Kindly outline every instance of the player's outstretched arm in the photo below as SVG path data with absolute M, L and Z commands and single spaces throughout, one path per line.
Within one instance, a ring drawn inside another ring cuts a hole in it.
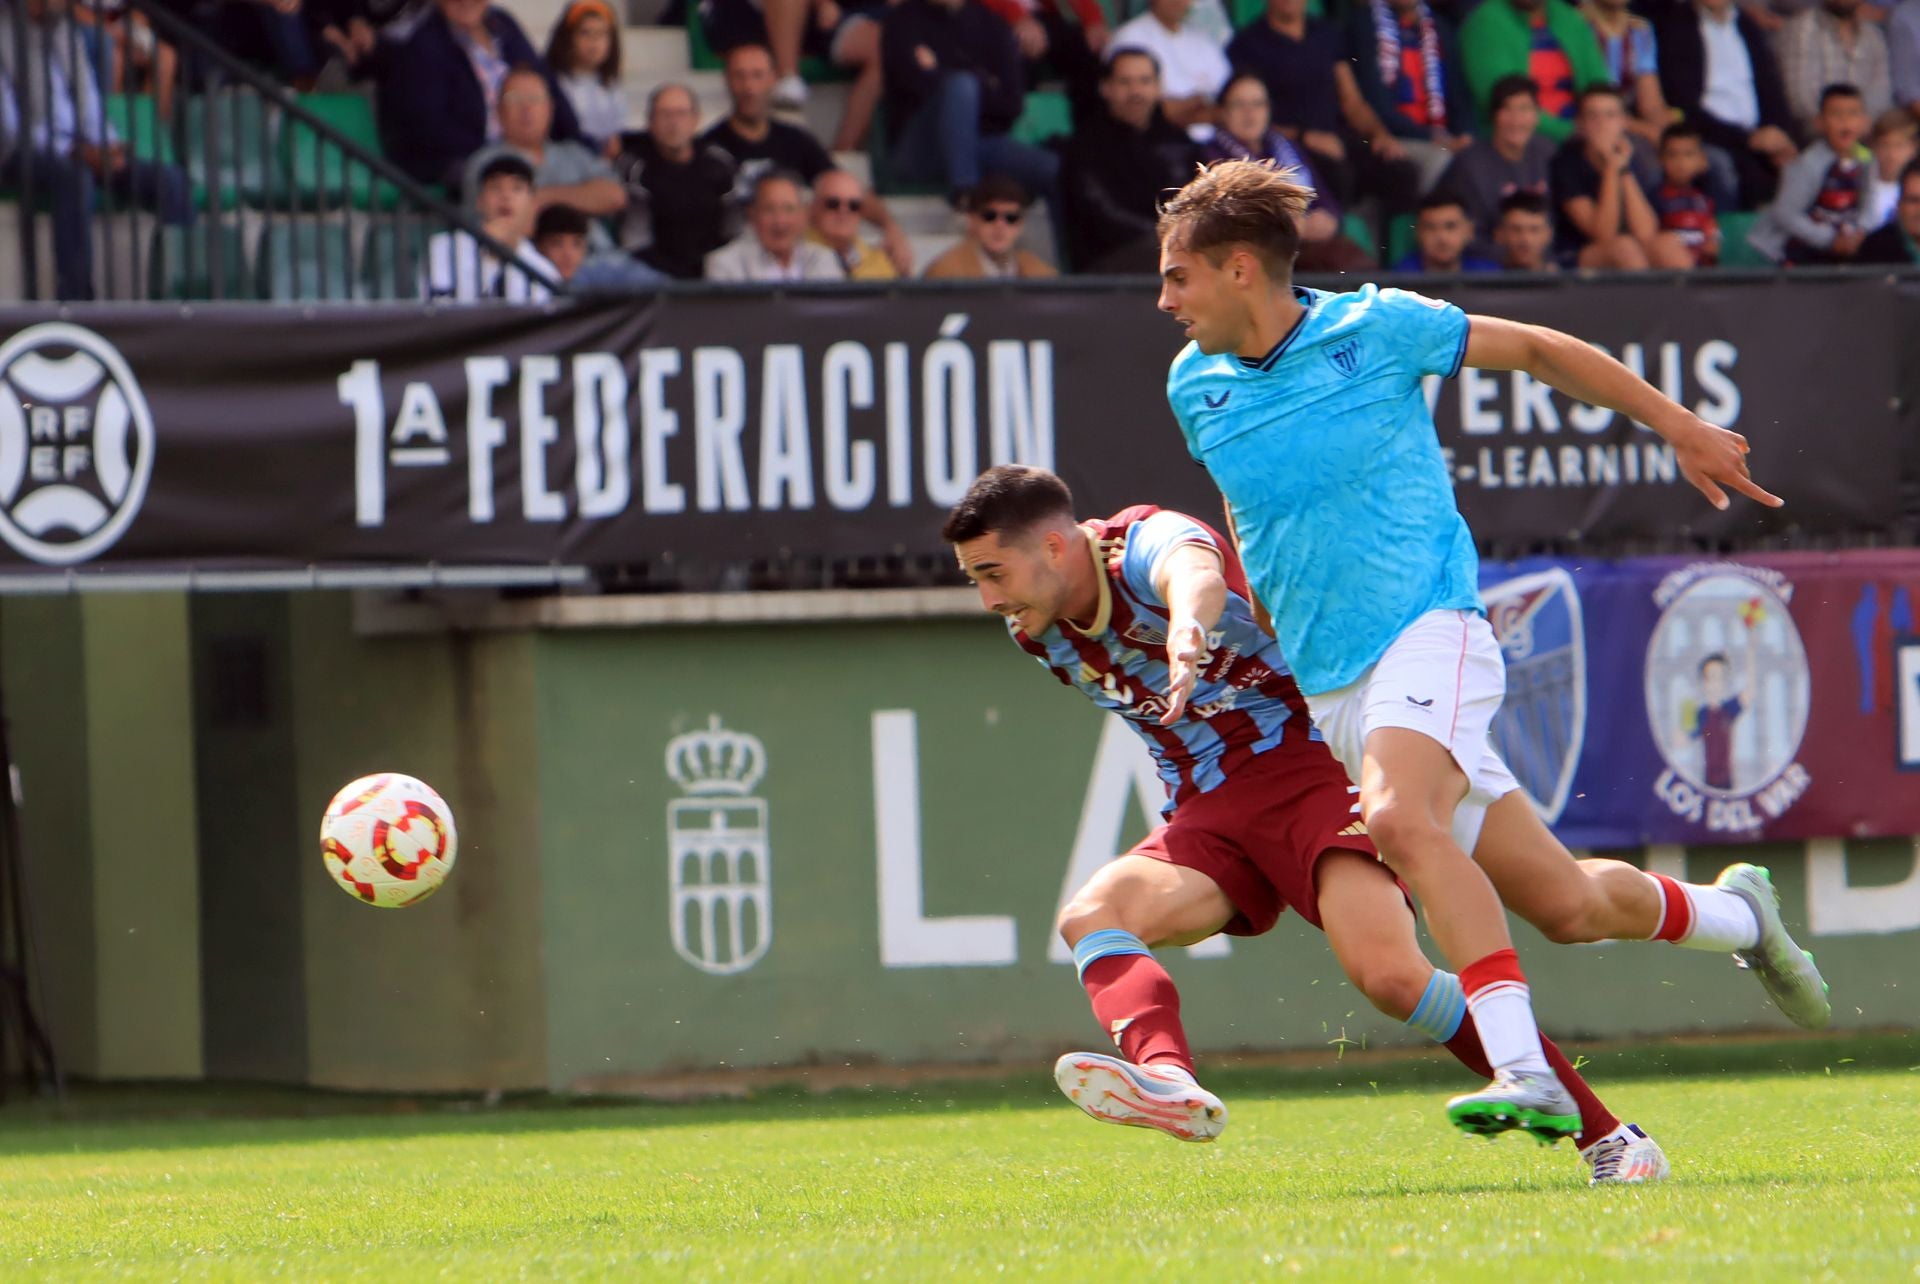
M 1729 507 L 1725 486 L 1769 507 L 1780 507 L 1784 502 L 1752 481 L 1747 464 L 1748 442 L 1739 434 L 1710 424 L 1664 395 L 1613 357 L 1564 332 L 1489 316 L 1471 316 L 1464 364 L 1483 369 L 1520 370 L 1583 402 L 1612 409 L 1645 425 L 1671 443 L 1682 474 L 1719 510 Z
M 1169 621 L 1167 645 L 1169 672 L 1169 707 L 1160 724 L 1172 726 L 1184 713 L 1199 673 L 1207 658 L 1207 635 L 1217 626 L 1226 606 L 1227 590 L 1218 553 L 1195 543 L 1175 548 L 1164 557 L 1154 576 L 1154 587 L 1168 607 Z

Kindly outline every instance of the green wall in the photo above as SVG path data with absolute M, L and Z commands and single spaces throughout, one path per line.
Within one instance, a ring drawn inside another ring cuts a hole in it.
M 718 1066 L 1032 1058 L 1102 1042 L 1051 930 L 1063 891 L 1144 832 L 1160 796 L 1133 735 L 1034 668 L 989 621 L 522 631 L 361 638 L 344 594 L 240 597 L 122 596 L 0 602 L 0 669 L 26 800 L 23 818 L 47 1019 L 68 1070 L 87 1077 L 232 1077 L 399 1091 L 614 1087 L 641 1075 Z M 1787 909 L 1833 981 L 1838 1026 L 1920 1025 L 1920 988 L 1906 983 L 1920 935 L 1920 866 L 1911 842 L 1833 843 L 1737 852 L 1772 863 Z M 1343 983 L 1319 934 L 1286 917 L 1271 936 L 1169 953 L 1196 1046 L 1207 1051 L 1406 1041 Z M 1645 943 L 1553 948 L 1523 927 L 1518 934 L 1546 1026 L 1568 1037 L 1783 1029 L 1755 984 L 1724 958 Z M 406 911 L 373 910 L 340 891 L 323 871 L 314 832 L 326 800 L 349 779 L 382 769 L 418 774 L 448 797 L 461 828 L 460 862 L 445 890 Z M 1637 858 L 1705 880 L 1735 851 L 1658 849 Z M 701 906 L 744 905 L 743 935 L 699 930 Z

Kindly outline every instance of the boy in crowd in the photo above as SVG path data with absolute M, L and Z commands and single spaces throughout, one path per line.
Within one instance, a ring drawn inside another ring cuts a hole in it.
M 1832 84 L 1822 92 L 1817 123 L 1819 137 L 1783 171 L 1778 195 L 1749 235 L 1751 245 L 1772 260 L 1792 264 L 1844 264 L 1852 261 L 1870 227 L 1873 156 L 1862 143 L 1870 124 L 1861 92 L 1850 84 Z
M 1551 208 L 1547 198 L 1535 192 L 1521 191 L 1510 195 L 1501 202 L 1499 217 L 1495 227 L 1494 239 L 1499 251 L 1501 270 L 1513 272 L 1550 272 L 1558 269 L 1550 254 L 1552 238 Z
M 1499 270 L 1500 264 L 1470 253 L 1469 244 L 1473 238 L 1474 228 L 1462 198 L 1444 190 L 1431 193 L 1420 202 L 1415 225 L 1416 249 L 1394 264 L 1394 271 L 1440 274 Z
M 1709 168 L 1703 141 L 1698 127 L 1682 121 L 1669 125 L 1661 135 L 1660 158 L 1663 180 L 1652 199 L 1660 230 L 1671 233 L 1691 254 L 1694 266 L 1711 266 L 1718 261 L 1721 239 L 1714 202 L 1701 190 L 1700 181 Z

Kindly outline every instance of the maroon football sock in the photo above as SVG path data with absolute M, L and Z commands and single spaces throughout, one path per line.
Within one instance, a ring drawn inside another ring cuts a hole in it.
M 1095 1016 L 1116 1042 L 1124 1059 L 1136 1064 L 1169 1063 L 1193 1073 L 1193 1059 L 1180 1021 L 1179 998 L 1172 978 L 1151 954 L 1119 954 L 1100 957 L 1086 967 L 1081 979 L 1089 995 Z

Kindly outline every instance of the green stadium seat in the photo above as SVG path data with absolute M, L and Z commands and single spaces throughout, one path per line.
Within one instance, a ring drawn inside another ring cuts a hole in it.
M 257 297 L 257 280 L 248 265 L 242 231 L 238 225 L 212 219 L 202 219 L 195 227 L 159 226 L 155 232 L 149 264 L 149 297 L 159 300 L 250 300 Z
M 1767 268 L 1775 266 L 1768 258 L 1750 245 L 1747 239 L 1759 215 L 1755 212 L 1734 211 L 1717 215 L 1722 238 L 1719 266 L 1729 268 Z
M 275 169 L 271 125 L 266 102 L 250 92 L 199 95 L 186 99 L 182 112 L 182 152 L 197 208 L 235 209 L 241 204 L 270 205 Z
M 1070 101 L 1064 92 L 1049 90 L 1036 90 L 1026 93 L 1023 105 L 1023 112 L 1010 131 L 1011 137 L 1017 141 L 1031 145 L 1042 145 L 1053 138 L 1069 134 L 1073 128 Z
M 1263 17 L 1266 7 L 1265 0 L 1229 0 L 1228 16 L 1236 31 Z M 1325 0 L 1307 0 L 1306 11 L 1309 16 L 1318 18 L 1327 16 Z
M 257 269 L 259 296 L 279 302 L 349 301 L 360 297 L 349 230 L 344 225 L 307 219 L 269 221 L 262 233 L 258 253 Z
M 1349 239 L 1366 250 L 1369 255 L 1377 255 L 1378 247 L 1375 243 L 1377 239 L 1377 233 L 1365 218 L 1357 213 L 1348 210 L 1341 219 L 1341 233 Z
M 1393 218 L 1388 224 L 1386 265 L 1390 266 L 1414 251 L 1416 247 L 1415 234 L 1415 215 L 1402 214 Z
M 356 209 L 391 210 L 399 205 L 399 192 L 306 123 L 292 118 L 283 122 L 279 139 L 280 162 L 291 186 L 287 197 L 293 209 L 333 209 L 349 204 Z M 372 101 L 361 94 L 308 94 L 299 98 L 300 107 L 367 152 L 380 156 L 382 150 Z
M 362 257 L 361 278 L 366 298 L 377 301 L 410 300 L 419 298 L 419 281 L 424 267 L 429 229 L 421 220 L 408 218 L 397 222 L 385 220 L 374 222 L 368 229 Z
M 103 98 L 103 111 L 107 120 L 126 145 L 130 156 L 135 159 L 174 164 L 177 159 L 170 123 L 160 120 L 155 100 L 147 95 L 111 94 Z

